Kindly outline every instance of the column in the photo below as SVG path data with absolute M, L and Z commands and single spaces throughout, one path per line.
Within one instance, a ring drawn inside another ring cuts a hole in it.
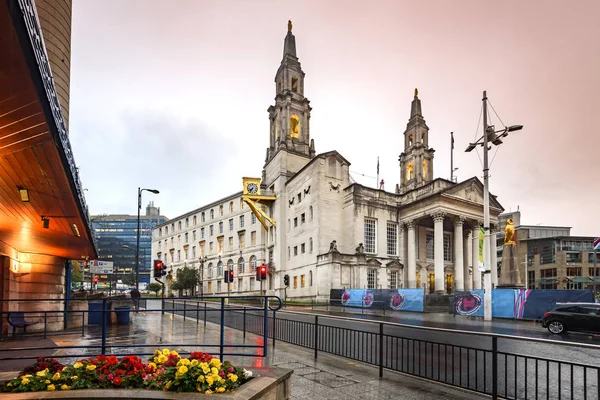
M 445 293 L 444 266 L 444 248 L 443 221 L 446 214 L 442 212 L 436 212 L 431 215 L 434 221 L 434 258 L 435 292 L 438 293 Z
M 472 274 L 470 273 L 471 259 L 471 255 L 470 246 L 471 242 L 470 237 L 469 227 L 467 225 L 463 225 L 463 249 L 464 281 L 464 291 L 472 290 L 473 287 L 472 282 Z
M 404 223 L 400 222 L 398 225 L 399 235 L 399 252 L 398 254 L 400 262 L 403 266 L 403 276 L 402 283 L 403 283 L 402 287 L 404 288 L 408 287 L 408 270 L 406 252 L 406 235 L 405 230 Z
M 416 288 L 416 248 L 415 227 L 413 221 L 407 222 L 408 238 L 408 288 Z
M 479 238 L 478 240 L 479 232 L 479 228 L 477 224 L 471 229 L 472 239 L 472 267 L 473 289 L 478 290 L 482 288 L 481 282 L 481 271 L 479 271 L 479 261 L 478 257 L 479 245 Z
M 464 217 L 459 217 L 454 219 L 454 268 L 455 290 L 458 291 L 464 291 L 464 261 L 463 257 L 464 253 L 463 242 L 463 229 Z
M 492 284 L 492 288 L 496 288 L 498 284 L 498 270 L 497 247 L 497 237 L 496 239 L 497 225 L 491 225 L 490 229 L 491 255 L 490 260 L 491 264 Z

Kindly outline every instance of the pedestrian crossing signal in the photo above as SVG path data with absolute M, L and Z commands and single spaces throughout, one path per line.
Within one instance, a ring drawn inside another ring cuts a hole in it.
M 284 277 L 284 284 L 287 288 L 288 287 L 290 283 L 290 279 L 289 275 L 286 274 Z
M 163 276 L 167 274 L 166 269 L 166 265 L 160 260 L 154 260 L 154 278 L 159 279 Z
M 234 277 L 234 271 L 232 270 L 227 270 L 229 271 L 225 271 L 224 280 L 225 283 L 233 283 Z

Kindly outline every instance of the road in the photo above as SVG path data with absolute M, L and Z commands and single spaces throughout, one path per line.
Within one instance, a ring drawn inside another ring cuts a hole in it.
M 493 342 L 489 332 L 503 335 L 497 338 L 497 380 L 499 396 L 511 398 L 546 398 L 546 393 L 551 398 L 558 398 L 559 391 L 563 399 L 599 399 L 600 346 L 595 346 L 597 339 L 575 334 L 556 338 L 532 323 L 530 327 L 511 329 L 509 324 L 500 326 L 472 323 L 441 321 L 425 321 L 419 316 L 391 317 L 404 325 L 389 324 L 376 322 L 396 322 L 387 317 L 353 315 L 349 318 L 342 319 L 327 315 L 318 314 L 318 350 L 378 366 L 380 350 L 385 368 L 403 372 L 487 393 L 492 391 Z M 283 310 L 276 312 L 273 324 L 273 313 L 269 312 L 269 338 L 275 333 L 275 339 L 310 348 L 315 346 L 315 314 Z M 230 327 L 243 330 L 253 333 L 262 334 L 263 330 L 262 310 L 247 308 L 244 314 L 241 306 L 232 306 L 236 309 L 225 311 L 225 324 Z M 197 312 L 194 305 L 186 304 L 186 318 L 204 318 L 204 310 L 201 302 L 201 308 Z M 209 304 L 205 317 L 209 322 L 220 323 L 220 312 Z M 176 314 L 183 315 L 183 304 L 175 303 Z M 425 323 L 436 323 L 435 327 L 423 327 Z M 381 346 L 380 329 L 383 329 L 383 346 Z M 171 308 L 173 303 L 165 302 L 165 308 Z

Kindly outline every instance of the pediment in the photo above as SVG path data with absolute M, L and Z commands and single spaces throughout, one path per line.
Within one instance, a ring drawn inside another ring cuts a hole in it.
M 389 268 L 403 268 L 403 264 L 396 260 L 392 260 L 387 263 L 386 262 L 386 267 Z
M 376 267 L 380 267 L 382 264 L 381 262 L 374 258 L 371 258 L 366 260 L 367 265 Z
M 482 182 L 477 178 L 475 177 L 462 182 L 444 191 L 442 195 L 453 197 L 483 205 L 483 197 L 484 188 Z M 490 206 L 504 211 L 504 209 L 493 194 L 490 193 Z

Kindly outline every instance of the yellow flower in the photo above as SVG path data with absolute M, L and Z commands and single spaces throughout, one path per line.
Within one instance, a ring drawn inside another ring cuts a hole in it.
M 200 391 L 201 393 L 202 389 L 201 385 L 197 385 L 197 386 L 196 388 L 199 393 Z
M 214 380 L 212 376 L 207 376 L 206 379 L 206 383 L 210 386 L 212 386 L 214 382 Z
M 230 374 L 229 379 L 232 380 L 230 381 L 234 383 L 238 380 L 238 376 L 234 374 Z
M 52 380 L 55 381 L 59 379 L 60 379 L 60 375 L 58 372 L 56 373 L 52 376 Z
M 203 383 L 205 379 L 205 376 L 203 375 L 199 375 L 197 379 L 198 382 Z
M 157 362 L 161 364 L 165 363 L 168 359 L 165 355 L 160 355 L 158 358 Z
M 49 380 L 45 380 L 46 385 L 47 384 L 50 384 L 52 382 Z
M 65 384 L 64 384 L 59 388 L 62 390 L 69 390 L 72 388 L 70 387 Z
M 212 374 L 217 375 L 218 375 L 219 372 L 217 368 L 213 367 L 211 369 Z
M 8 387 L 12 387 L 13 385 L 13 383 L 12 382 L 8 382 L 6 386 Z
M 76 369 L 78 369 L 82 367 L 83 365 L 79 362 L 77 362 L 72 366 Z
M 55 388 L 54 384 L 50 384 L 52 385 L 48 385 L 47 388 L 48 391 L 54 391 L 55 389 Z
M 47 373 L 49 372 L 47 368 L 41 371 L 38 371 L 36 374 L 36 376 L 40 376 L 39 377 L 43 376 Z
M 221 393 L 225 392 L 226 388 L 225 390 L 225 387 L 218 387 L 216 390 L 216 392 Z
M 154 353 L 155 356 L 159 356 L 158 355 L 162 354 L 160 350 L 157 349 Z
M 174 350 L 169 352 L 171 353 L 170 354 L 172 355 L 179 356 L 177 352 Z
M 193 366 L 197 366 L 199 363 L 197 359 L 193 359 L 195 360 L 192 360 L 190 364 Z
M 219 359 L 213 358 L 212 360 L 211 358 L 210 364 L 214 367 L 219 368 L 221 367 L 221 363 Z
M 24 375 L 23 378 L 29 378 L 33 376 L 30 374 L 26 374 L 28 375 Z
M 152 367 L 154 369 L 158 368 L 157 367 L 155 363 L 154 362 L 150 362 L 148 365 L 148 367 Z
M 168 354 L 169 356 L 169 350 L 166 348 L 165 347 L 162 351 L 163 355 L 167 356 Z
M 88 365 L 87 368 L 87 370 L 92 371 L 94 371 L 96 369 L 96 365 L 90 364 L 92 365 Z
M 202 368 L 204 374 L 209 374 L 210 372 L 210 368 L 207 366 L 203 367 Z
M 188 368 L 185 366 L 183 365 L 179 367 L 178 372 L 178 373 L 182 375 L 186 373 L 187 371 L 188 373 Z
M 26 385 L 31 382 L 30 381 L 28 378 L 23 378 L 21 381 L 21 385 Z
M 209 389 L 205 391 L 205 394 L 212 394 L 213 392 Z
M 77 380 L 78 378 L 78 376 L 76 375 L 72 377 L 72 380 Z
M 166 388 L 167 390 L 171 387 L 172 383 L 172 381 L 168 381 L 165 386 L 165 390 Z

